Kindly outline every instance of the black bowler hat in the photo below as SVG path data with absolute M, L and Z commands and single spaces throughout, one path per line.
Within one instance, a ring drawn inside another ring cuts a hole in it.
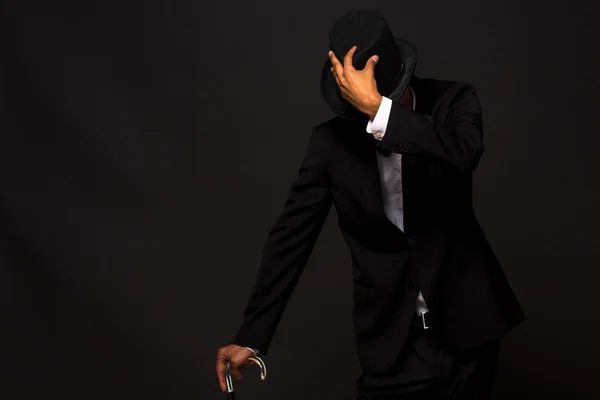
M 389 98 L 394 101 L 400 98 L 406 89 L 412 76 L 417 63 L 417 53 L 416 46 L 407 40 L 395 38 L 382 15 L 376 10 L 362 9 L 348 13 L 335 22 L 329 36 L 330 48 L 341 63 L 349 50 L 356 44 L 357 48 L 353 57 L 353 66 L 357 69 L 363 69 L 371 56 L 378 55 L 379 59 L 374 71 L 378 90 L 381 95 Z M 368 120 L 367 116 L 356 109 L 341 96 L 340 90 L 330 69 L 332 65 L 329 58 L 323 69 L 321 79 L 321 90 L 323 98 L 335 113 L 343 118 L 357 120 Z

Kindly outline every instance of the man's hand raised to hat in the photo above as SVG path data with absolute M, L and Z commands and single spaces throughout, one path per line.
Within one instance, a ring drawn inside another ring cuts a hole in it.
M 374 75 L 374 69 L 378 61 L 378 56 L 372 56 L 362 70 L 355 69 L 352 64 L 352 59 L 357 47 L 353 46 L 345 56 L 342 65 L 331 50 L 329 56 L 333 66 L 331 70 L 340 89 L 342 97 L 357 109 L 368 116 L 373 119 L 377 113 L 382 100 L 382 98 L 377 89 L 377 84 Z

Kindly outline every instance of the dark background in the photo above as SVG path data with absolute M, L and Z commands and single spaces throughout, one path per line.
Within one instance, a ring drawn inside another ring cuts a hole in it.
M 597 399 L 600 393 L 597 383 L 600 327 L 596 312 L 599 248 L 597 204 L 600 97 L 598 27 L 592 2 L 500 1 L 371 2 L 331 1 L 317 3 L 164 1 L 57 1 L 3 0 L 0 17 L 2 91 L 0 99 L 0 372 L 2 399 L 222 399 L 214 374 L 215 350 L 233 338 L 257 269 L 263 242 L 282 205 L 303 154 L 312 126 L 332 116 L 319 95 L 319 75 L 327 54 L 327 33 L 334 20 L 348 10 L 367 5 L 382 10 L 396 35 L 412 39 L 421 51 L 417 75 L 471 81 L 478 89 L 484 109 L 486 153 L 476 174 L 476 211 L 529 318 L 504 341 L 494 399 Z M 261 383 L 253 367 L 237 385 L 238 397 L 248 399 L 351 399 L 359 369 L 352 336 L 349 257 L 332 213 L 281 323 L 267 360 L 270 377 Z

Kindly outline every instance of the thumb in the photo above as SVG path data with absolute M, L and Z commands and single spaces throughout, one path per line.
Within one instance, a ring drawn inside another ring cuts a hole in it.
M 234 364 L 232 361 L 229 372 L 231 376 L 232 376 L 239 380 L 241 379 L 241 373 L 239 372 L 239 368 L 237 364 Z
M 374 71 L 374 69 L 377 64 L 379 60 L 379 57 L 376 55 L 370 58 L 365 67 L 365 71 L 366 69 L 369 73 L 373 73 Z

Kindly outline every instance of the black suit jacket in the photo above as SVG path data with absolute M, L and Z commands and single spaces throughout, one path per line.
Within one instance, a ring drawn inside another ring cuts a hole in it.
M 524 319 L 524 315 L 475 216 L 472 199 L 472 173 L 476 168 L 484 149 L 480 102 L 473 86 L 466 83 L 415 78 L 411 84 L 417 99 L 415 111 L 394 102 L 384 138 L 380 143 L 365 131 L 365 123 L 335 118 L 315 127 L 297 177 L 292 185 L 283 211 L 268 236 L 254 288 L 250 296 L 242 325 L 233 343 L 254 348 L 266 354 L 285 307 L 307 261 L 331 206 L 335 206 L 341 232 L 351 252 L 354 283 L 354 321 L 359 357 L 364 371 L 374 373 L 386 371 L 397 358 L 414 318 L 417 289 L 422 291 L 440 340 L 460 349 L 481 345 L 500 338 Z M 389 221 L 384 212 L 376 153 L 378 146 L 380 151 L 402 153 L 402 173 L 404 204 L 405 232 L 400 231 Z

